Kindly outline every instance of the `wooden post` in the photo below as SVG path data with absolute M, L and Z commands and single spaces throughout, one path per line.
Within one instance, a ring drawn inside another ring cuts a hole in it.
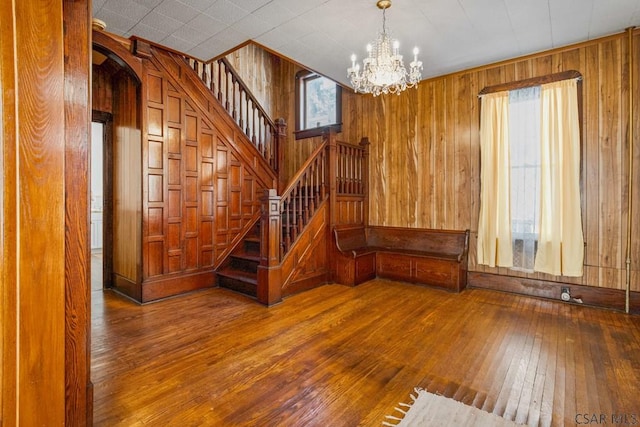
M 363 191 L 364 195 L 363 206 L 363 222 L 365 227 L 369 225 L 369 172 L 369 158 L 370 142 L 368 137 L 363 137 L 359 144 L 364 149 L 362 169 Z
M 284 162 L 285 152 L 287 141 L 287 125 L 284 118 L 279 118 L 275 120 L 276 128 L 276 168 L 278 176 L 278 192 L 280 195 L 285 188 L 287 183 L 285 173 Z
M 329 196 L 329 202 L 330 219 L 329 223 L 331 231 L 335 227 L 337 220 L 337 174 L 337 162 L 338 160 L 336 130 L 331 127 L 325 137 L 328 138 L 327 144 L 329 152 L 328 155 L 328 174 Z
M 260 303 L 267 305 L 272 305 L 281 301 L 281 268 L 280 264 L 281 254 L 281 230 L 280 197 L 275 189 L 267 189 L 261 200 L 262 205 L 261 228 L 260 259 L 260 263 L 258 270 L 257 298 Z

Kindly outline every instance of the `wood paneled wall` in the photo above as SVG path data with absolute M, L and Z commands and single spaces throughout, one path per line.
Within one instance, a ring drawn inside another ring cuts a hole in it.
M 623 289 L 625 281 L 625 258 L 628 190 L 627 186 L 629 142 L 627 137 L 628 121 L 628 45 L 625 34 L 607 38 L 421 82 L 417 89 L 410 89 L 401 95 L 373 97 L 345 92 L 343 96 L 344 139 L 349 140 L 365 135 L 370 138 L 370 225 L 472 230 L 468 270 L 554 281 L 563 281 L 592 286 Z M 478 92 L 484 87 L 558 72 L 577 69 L 583 76 L 582 175 L 583 226 L 586 244 L 584 277 L 572 279 L 540 274 L 522 274 L 505 269 L 484 267 L 476 264 L 476 241 L 480 199 L 479 105 Z M 633 237 L 632 290 L 639 291 L 640 239 Z M 640 121 L 633 121 L 635 136 L 634 183 L 640 175 Z M 635 209 L 633 228 L 637 237 L 640 227 L 640 185 L 635 185 L 633 194 Z M 635 70 L 640 69 L 640 41 L 635 34 Z M 634 112 L 640 99 L 638 71 L 635 73 Z
M 244 232 L 259 216 L 261 191 L 274 183 L 273 176 L 265 179 L 263 172 L 257 172 L 259 153 L 240 131 L 231 126 L 232 120 L 217 102 L 199 92 L 202 86 L 193 84 L 186 64 L 181 59 L 155 49 L 151 58 L 143 60 L 144 72 L 143 96 L 145 123 L 143 130 L 143 302 L 215 284 L 213 271 L 225 258 Z M 250 155 L 242 149 L 240 145 L 250 147 Z
M 122 70 L 113 77 L 113 230 L 113 270 L 116 286 L 123 286 L 139 283 L 141 267 L 142 190 L 142 143 L 139 114 L 140 94 L 139 84 L 126 71 Z

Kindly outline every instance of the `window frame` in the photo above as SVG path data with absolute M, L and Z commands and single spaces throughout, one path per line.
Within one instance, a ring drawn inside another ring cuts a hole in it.
M 582 223 L 584 224 L 586 203 L 584 195 L 584 182 L 586 178 L 584 172 L 585 153 L 583 125 L 583 89 L 582 84 L 583 76 L 579 71 L 573 70 L 566 71 L 542 76 L 485 87 L 478 94 L 478 124 L 481 119 L 482 96 L 487 94 L 505 91 L 510 92 L 515 90 L 529 88 L 535 86 L 540 86 L 544 84 L 573 79 L 577 79 L 577 97 L 579 136 L 579 149 L 580 155 L 579 172 L 580 211 L 582 218 Z M 528 270 L 523 270 L 518 267 L 508 267 L 509 270 L 531 272 Z M 510 224 L 511 230 L 513 233 L 513 224 Z M 534 244 L 538 245 L 538 238 Z
M 484 87 L 478 94 L 478 124 L 480 121 L 480 113 L 481 109 L 482 95 L 503 91 L 508 91 L 526 88 L 559 81 L 564 80 L 577 79 L 578 115 L 580 138 L 580 151 L 581 155 L 580 162 L 580 190 L 581 196 L 585 193 L 583 185 L 584 178 L 584 159 L 585 161 L 584 148 L 583 117 L 583 76 L 579 71 L 575 70 L 566 71 L 532 78 Z M 584 197 L 580 197 L 582 201 L 581 207 L 584 220 Z
M 305 111 L 306 113 L 306 92 L 304 89 L 307 81 L 313 80 L 317 78 L 327 78 L 320 74 L 307 70 L 303 70 L 296 73 L 295 92 L 296 105 L 295 114 L 295 130 L 294 132 L 295 140 L 320 136 L 330 129 L 341 132 L 342 128 L 342 88 L 339 84 L 334 82 L 336 87 L 336 94 L 335 98 L 336 106 L 336 123 L 327 124 L 323 126 L 305 129 L 304 124 L 306 121 Z

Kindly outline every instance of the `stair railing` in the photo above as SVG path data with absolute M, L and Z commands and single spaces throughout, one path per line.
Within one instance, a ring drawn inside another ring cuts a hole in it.
M 276 189 L 266 190 L 265 195 L 262 199 L 261 240 L 260 266 L 258 270 L 258 301 L 268 305 L 278 302 L 281 297 L 281 287 L 280 266 L 322 203 L 328 200 L 330 217 L 328 227 L 335 224 L 337 197 L 360 198 L 366 201 L 368 169 L 368 139 L 364 138 L 358 146 L 337 141 L 335 130 L 324 135 L 323 143 L 316 149 L 290 182 L 286 189 L 279 196 Z
M 283 140 L 286 136 L 286 124 L 283 119 L 272 120 L 266 112 L 230 63 L 224 58 L 205 63 L 190 57 L 184 56 L 185 60 L 239 126 L 261 154 L 269 163 L 274 170 L 278 172 L 282 159 L 282 151 Z

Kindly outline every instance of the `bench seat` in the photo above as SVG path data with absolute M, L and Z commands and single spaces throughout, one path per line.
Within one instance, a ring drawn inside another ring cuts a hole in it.
M 466 287 L 466 278 L 469 231 L 438 230 L 372 226 L 368 227 L 351 225 L 334 228 L 335 251 L 334 256 L 334 276 L 337 283 L 353 286 L 376 277 L 383 277 L 435 286 L 458 292 Z

